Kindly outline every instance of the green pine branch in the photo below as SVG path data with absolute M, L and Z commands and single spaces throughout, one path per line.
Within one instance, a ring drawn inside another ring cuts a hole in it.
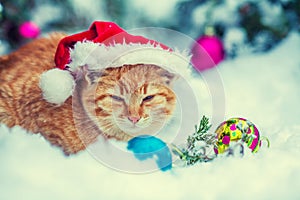
M 207 146 L 212 147 L 216 144 L 215 134 L 212 134 L 208 133 L 209 129 L 211 128 L 211 124 L 209 123 L 209 119 L 205 116 L 203 116 L 198 126 L 196 124 L 195 127 L 195 132 L 187 138 L 187 147 L 181 149 L 177 147 L 177 146 L 173 144 L 172 147 L 174 153 L 179 156 L 180 159 L 186 162 L 187 165 L 192 165 L 198 162 L 207 162 L 212 160 L 216 157 L 210 157 L 207 155 L 206 148 Z M 196 142 L 200 142 L 198 141 L 202 141 L 207 145 L 205 146 L 197 146 Z

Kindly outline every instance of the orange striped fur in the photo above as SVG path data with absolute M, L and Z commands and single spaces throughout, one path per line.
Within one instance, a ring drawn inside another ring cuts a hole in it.
M 170 87 L 175 75 L 157 66 L 141 64 L 115 67 L 109 67 L 99 72 L 90 71 L 82 67 L 82 77 L 77 82 L 74 98 L 70 97 L 63 105 L 58 106 L 44 101 L 39 86 L 39 80 L 41 73 L 55 66 L 53 59 L 58 42 L 65 34 L 51 34 L 48 38 L 41 38 L 27 44 L 11 54 L 0 57 L 0 122 L 12 127 L 18 125 L 35 134 L 39 133 L 53 145 L 61 148 L 66 155 L 73 154 L 86 148 L 86 146 L 96 141 L 100 133 L 107 138 L 113 138 L 126 141 L 138 134 L 152 134 L 160 129 L 173 112 L 176 104 L 176 98 Z

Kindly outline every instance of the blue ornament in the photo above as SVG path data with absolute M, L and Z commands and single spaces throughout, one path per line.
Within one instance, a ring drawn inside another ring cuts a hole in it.
M 172 158 L 171 153 L 166 143 L 159 139 L 153 136 L 146 135 L 142 135 L 140 136 L 134 137 L 134 138 L 128 141 L 128 144 L 127 149 L 133 151 L 134 154 L 136 158 L 142 161 L 151 158 L 156 158 L 156 162 L 161 171 L 165 171 L 170 170 L 172 167 Z

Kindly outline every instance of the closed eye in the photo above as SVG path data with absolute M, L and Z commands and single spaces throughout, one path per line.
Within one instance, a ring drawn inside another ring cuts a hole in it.
M 150 96 L 145 96 L 147 97 L 143 98 L 143 103 L 145 101 L 149 101 L 154 98 L 154 95 L 148 95 Z
M 111 98 L 116 101 L 119 101 L 120 102 L 125 100 L 121 97 L 114 95 L 110 95 Z

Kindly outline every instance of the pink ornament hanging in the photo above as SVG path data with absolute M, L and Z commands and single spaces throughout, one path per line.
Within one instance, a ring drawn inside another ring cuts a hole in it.
M 19 28 L 19 32 L 22 37 L 27 38 L 34 38 L 38 37 L 40 33 L 40 29 L 35 23 L 30 21 L 25 21 L 27 22 L 22 23 Z
M 213 35 L 204 35 L 197 39 L 196 43 L 193 46 L 191 52 L 192 52 L 192 56 L 191 61 L 194 67 L 199 71 L 203 71 L 214 67 L 223 60 L 225 56 L 225 52 L 223 44 L 221 40 L 217 37 Z

